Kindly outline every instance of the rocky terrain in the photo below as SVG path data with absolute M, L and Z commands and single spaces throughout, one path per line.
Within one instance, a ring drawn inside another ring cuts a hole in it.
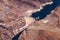
M 20 34 L 17 40 L 60 40 L 60 5 L 57 6 L 56 8 L 51 12 L 52 13 L 46 16 L 44 19 L 37 21 L 33 19 L 31 20 L 30 17 L 28 17 L 30 15 L 32 14 L 32 12 L 36 12 L 37 9 L 40 9 L 40 6 L 42 6 L 42 4 L 48 3 L 47 2 L 51 2 L 52 0 L 0 0 L 0 40 L 12 40 L 13 37 L 20 32 L 20 29 L 25 26 L 27 23 L 30 23 L 30 24 L 29 24 L 27 29 L 23 31 L 21 35 Z M 30 22 L 33 20 L 34 22 L 31 23 Z M 27 19 L 24 18 L 27 17 Z M 26 23 L 26 22 L 28 22 Z M 15 39 L 14 39 L 15 40 Z

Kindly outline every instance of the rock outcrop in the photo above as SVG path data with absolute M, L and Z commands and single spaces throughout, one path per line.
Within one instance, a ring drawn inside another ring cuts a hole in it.
M 32 15 L 32 12 L 34 12 L 38 9 L 40 9 L 40 5 L 41 7 L 43 3 L 44 4 L 48 2 L 51 2 L 53 0 L 0 0 L 0 40 L 12 40 L 12 38 L 20 32 L 20 28 L 24 27 L 26 25 L 26 21 L 24 17 L 29 17 L 31 16 L 29 16 L 31 12 Z M 60 40 L 60 5 L 59 5 L 51 12 L 52 13 L 48 15 L 43 19 L 38 21 L 34 20 L 34 22 L 29 25 L 26 30 L 25 30 L 21 33 L 20 38 L 19 36 L 17 40 Z M 31 20 L 26 20 L 29 21 Z M 32 9 L 33 11 L 31 11 Z M 28 11 L 28 12 L 27 13 L 27 11 Z M 28 19 L 29 19 L 30 18 L 28 18 Z

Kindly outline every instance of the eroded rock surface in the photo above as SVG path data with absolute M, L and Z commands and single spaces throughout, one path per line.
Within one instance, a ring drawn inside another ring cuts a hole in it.
M 18 32 L 19 34 L 19 29 L 24 26 L 26 25 L 26 20 L 23 18 L 28 15 L 26 14 L 28 14 L 31 12 L 25 13 L 30 10 L 35 10 L 40 9 L 40 6 L 45 3 L 47 2 L 51 2 L 51 0 L 0 0 L 0 40 L 12 40 L 12 36 L 13 38 Z M 29 25 L 27 29 L 23 31 L 23 32 L 17 40 L 60 40 L 60 5 L 59 5 L 53 10 L 54 11 L 50 13 L 52 14 L 47 15 L 44 19 L 37 21 L 35 21 Z M 4 27 L 4 28 L 3 29 L 3 27 Z

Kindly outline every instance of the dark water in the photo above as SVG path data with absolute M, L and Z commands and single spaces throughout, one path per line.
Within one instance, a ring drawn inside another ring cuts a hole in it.
M 19 36 L 20 37 L 24 30 L 27 30 L 25 29 L 23 30 L 17 34 L 11 39 L 14 40 L 18 40 Z
M 53 0 L 53 3 L 50 5 L 43 6 L 45 7 L 40 11 L 32 14 L 31 17 L 35 18 L 37 21 L 38 20 L 44 19 L 47 15 L 49 15 L 51 11 L 55 9 L 59 4 L 60 6 L 60 0 Z M 21 35 L 23 31 L 21 31 L 21 32 L 17 34 L 17 35 L 12 38 L 12 40 L 18 40 L 19 36 Z M 36 19 L 38 17 L 40 18 L 38 19 Z
M 47 5 L 43 7 L 43 9 L 37 12 L 32 14 L 31 17 L 35 18 L 38 22 L 38 20 L 44 19 L 47 15 L 49 15 L 51 11 L 55 9 L 59 4 L 60 6 L 60 0 L 53 0 L 53 3 L 51 5 Z M 36 19 L 38 17 L 40 18 Z
M 20 32 L 13 37 L 12 40 L 18 40 L 19 36 L 21 35 L 23 31 Z

